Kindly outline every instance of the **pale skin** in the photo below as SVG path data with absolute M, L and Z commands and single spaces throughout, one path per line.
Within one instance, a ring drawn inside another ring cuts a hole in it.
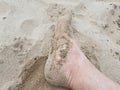
M 48 60 L 48 61 L 45 67 L 45 73 L 46 79 L 49 83 L 57 86 L 61 86 L 69 88 L 73 90 L 120 90 L 120 85 L 114 82 L 98 70 L 95 67 L 88 59 L 81 50 L 77 44 L 72 33 L 69 33 L 71 32 L 67 30 L 70 29 L 70 26 L 72 18 L 70 17 L 72 17 L 70 12 L 67 12 L 67 13 L 59 18 L 56 26 L 54 35 L 53 39 L 53 43 L 56 43 L 54 47 L 54 44 L 52 44 L 53 46 L 51 47 L 55 48 L 51 54 L 51 55 L 55 56 Z M 67 50 L 64 57 L 62 56 L 61 55 L 61 50 Z M 61 65 L 60 66 L 58 65 L 55 64 L 59 62 L 57 61 L 59 61 Z M 53 77 L 55 72 L 55 76 L 57 75 L 59 77 Z M 56 48 L 55 47 L 55 46 L 60 46 Z M 58 66 L 61 68 L 59 69 L 58 70 Z M 52 66 L 52 70 L 51 68 Z M 67 43 L 69 44 L 66 44 Z

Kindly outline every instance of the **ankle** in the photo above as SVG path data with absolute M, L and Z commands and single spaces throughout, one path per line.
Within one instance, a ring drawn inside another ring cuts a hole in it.
M 81 90 L 79 89 L 84 90 L 80 88 L 83 88 L 83 82 L 82 78 L 83 80 L 81 73 L 82 73 L 80 69 L 81 67 L 78 66 L 80 65 L 77 65 L 73 63 L 74 64 L 66 65 L 65 65 L 64 69 L 63 67 L 66 77 L 67 77 L 67 81 L 66 81 L 69 88 L 70 88 L 74 90 Z M 75 88 L 80 87 L 77 89 Z
M 70 88 L 74 90 L 93 90 L 93 84 L 92 86 L 93 83 L 91 82 L 94 82 L 94 74 L 96 71 L 95 67 L 87 60 L 85 60 L 81 61 L 78 65 L 78 62 L 76 65 L 72 66 L 71 73 L 71 79 L 68 81 L 70 81 L 69 84 Z

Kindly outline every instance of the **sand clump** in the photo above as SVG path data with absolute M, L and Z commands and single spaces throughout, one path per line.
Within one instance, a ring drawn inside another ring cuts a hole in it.
M 45 79 L 44 72 L 44 67 L 49 54 L 50 41 L 52 37 L 53 28 L 56 23 L 59 16 L 63 15 L 63 13 L 66 9 L 71 8 L 72 10 L 72 20 L 71 25 L 73 32 L 73 34 L 79 46 L 85 54 L 96 67 L 103 73 L 110 78 L 116 82 L 120 84 L 120 0 L 91 0 L 93 1 L 85 0 L 70 0 L 72 1 L 64 0 L 19 0 L 21 1 L 15 0 L 0 0 L 0 26 L 1 24 L 0 31 L 0 90 L 68 90 L 61 87 L 57 87 L 49 84 Z

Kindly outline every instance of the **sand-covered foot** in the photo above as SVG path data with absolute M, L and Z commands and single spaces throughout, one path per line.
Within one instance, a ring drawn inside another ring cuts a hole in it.
M 51 41 L 51 46 L 49 54 L 48 59 L 45 66 L 45 77 L 47 81 L 51 84 L 58 86 L 68 87 L 68 86 L 67 82 L 69 81 L 67 77 L 67 72 L 62 69 L 65 64 L 68 63 L 68 58 L 67 60 L 68 51 L 69 53 L 71 46 L 72 48 L 72 37 L 73 39 L 72 34 L 71 28 L 70 26 L 72 18 L 71 13 L 71 11 L 67 11 L 64 15 L 59 18 L 56 27 L 55 25 L 55 30 L 52 32 L 54 33 Z

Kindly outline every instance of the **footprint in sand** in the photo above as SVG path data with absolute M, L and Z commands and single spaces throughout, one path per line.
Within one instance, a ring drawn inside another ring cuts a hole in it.
M 38 25 L 38 24 L 35 20 L 31 19 L 26 19 L 28 20 L 24 20 L 22 23 L 20 27 L 23 32 L 24 33 L 28 34 L 32 34 L 32 32 Z

